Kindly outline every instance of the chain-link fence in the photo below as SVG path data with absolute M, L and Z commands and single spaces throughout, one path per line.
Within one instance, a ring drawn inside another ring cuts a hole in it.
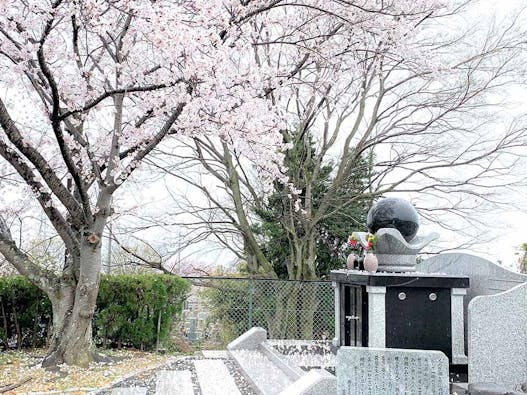
M 292 339 L 321 340 L 332 339 L 334 335 L 334 292 L 330 281 L 296 281 L 263 279 L 196 277 L 186 277 L 192 284 L 192 289 L 184 310 L 184 323 L 180 330 L 189 342 L 205 347 L 214 347 L 226 344 L 254 326 L 265 327 L 271 339 Z

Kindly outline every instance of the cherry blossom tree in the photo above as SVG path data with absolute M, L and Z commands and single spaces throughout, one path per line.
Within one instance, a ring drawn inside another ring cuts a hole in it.
M 278 178 L 285 182 L 280 163 L 287 145 L 278 131 L 284 128 L 283 117 L 273 104 L 273 93 L 291 83 L 303 64 L 312 59 L 336 61 L 339 53 L 355 53 L 360 48 L 375 57 L 377 52 L 397 49 L 412 52 L 405 38 L 412 36 L 415 27 L 443 5 L 438 1 L 324 1 L 306 0 L 287 2 L 279 0 L 174 0 L 148 1 L 114 0 L 5 0 L 0 3 L 0 84 L 2 91 L 0 102 L 0 155 L 26 187 L 21 194 L 31 194 L 64 244 L 66 255 L 65 264 L 57 271 L 42 267 L 17 246 L 5 221 L 0 221 L 0 251 L 15 268 L 47 293 L 53 307 L 53 332 L 49 354 L 44 361 L 45 365 L 64 363 L 85 365 L 96 357 L 92 345 L 91 323 L 97 295 L 101 265 L 101 238 L 105 224 L 112 213 L 112 196 L 161 142 L 179 136 L 218 138 L 257 164 L 264 191 Z M 287 61 L 279 68 L 269 67 L 253 55 L 257 39 L 278 30 L 287 42 L 270 42 L 266 45 L 285 45 L 296 48 L 294 52 L 282 54 Z

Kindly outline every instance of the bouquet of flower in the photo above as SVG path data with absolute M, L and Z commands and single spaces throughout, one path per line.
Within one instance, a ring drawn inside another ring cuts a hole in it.
M 376 272 L 378 267 L 378 261 L 377 257 L 373 254 L 376 244 L 377 240 L 376 236 L 372 234 L 368 234 L 367 239 L 367 244 L 365 248 L 365 255 L 363 263 L 365 270 L 369 272 Z
M 375 249 L 377 240 L 376 236 L 374 234 L 368 233 L 366 237 L 367 244 L 362 246 L 359 241 L 359 237 L 353 232 L 348 239 L 348 243 L 352 250 L 348 256 L 346 266 L 348 270 L 350 270 L 358 268 L 359 256 L 364 255 L 364 269 L 371 272 L 375 272 L 378 266 L 378 262 L 377 258 L 373 253 Z
M 364 248 L 367 254 L 368 252 L 373 253 L 374 250 L 376 245 L 377 239 L 375 235 L 373 234 L 368 234 L 367 239 L 367 246 Z
M 346 268 L 349 270 L 351 270 L 358 266 L 358 254 L 360 247 L 358 238 L 354 233 L 351 234 L 348 239 L 348 243 L 352 250 L 352 252 L 348 255 L 347 259 Z

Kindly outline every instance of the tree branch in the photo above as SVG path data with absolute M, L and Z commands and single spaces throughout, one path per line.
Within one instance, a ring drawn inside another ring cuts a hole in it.
M 57 276 L 52 272 L 37 265 L 24 253 L 17 247 L 12 237 L 9 229 L 3 217 L 0 214 L 0 252 L 17 270 L 21 274 L 25 276 L 34 284 L 45 292 L 52 292 L 54 283 L 58 280 Z

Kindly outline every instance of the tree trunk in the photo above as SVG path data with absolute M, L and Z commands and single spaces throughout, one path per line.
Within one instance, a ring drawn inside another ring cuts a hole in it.
M 298 308 L 301 313 L 298 318 L 299 318 L 298 326 L 299 326 L 300 339 L 314 339 L 314 316 L 315 310 L 317 305 L 315 297 L 316 288 L 308 283 L 303 283 L 303 286 L 301 290 L 301 297 L 299 300 L 299 304 Z
M 96 355 L 92 340 L 92 320 L 95 310 L 99 284 L 99 278 L 101 263 L 101 244 L 99 240 L 94 245 L 86 241 L 81 244 L 79 278 L 77 283 L 62 282 L 54 295 L 49 295 L 52 304 L 53 316 L 53 333 L 48 355 L 43 362 L 43 366 L 51 366 L 63 363 L 70 365 L 86 366 L 95 359 Z
M 289 312 L 287 308 L 290 299 L 291 293 L 290 283 L 287 283 L 285 287 L 281 287 L 274 296 L 276 301 L 275 304 L 274 314 L 269 317 L 267 321 L 267 326 L 270 338 L 281 339 L 288 338 L 287 325 L 289 318 Z
M 4 334 L 3 341 L 4 346 L 4 350 L 9 350 L 8 333 L 9 330 L 8 325 L 6 312 L 4 306 L 4 302 L 2 298 L 0 298 L 0 306 L 2 314 L 2 318 Z
M 316 274 L 316 248 L 315 231 L 310 231 L 301 236 L 292 233 L 289 238 L 291 249 L 290 264 L 287 266 L 291 268 L 289 272 L 289 280 L 313 280 L 317 279 Z
M 272 266 L 261 249 L 249 222 L 241 190 L 239 176 L 236 170 L 229 150 L 227 144 L 223 143 L 224 161 L 228 171 L 228 176 L 227 185 L 231 192 L 237 218 L 238 219 L 239 227 L 244 239 L 244 246 L 249 272 L 253 275 L 264 275 L 268 278 L 277 278 L 276 274 Z
M 37 298 L 37 306 L 35 310 L 33 326 L 32 337 L 31 342 L 31 346 L 34 350 L 36 347 L 37 339 L 39 323 L 40 323 L 40 311 L 38 307 L 39 306 L 40 306 L 38 295 Z
M 18 351 L 20 351 L 22 346 L 22 334 L 20 328 L 16 306 L 16 301 L 14 296 L 12 299 L 12 309 L 13 317 L 15 328 L 17 338 L 16 345 Z
M 523 254 L 522 258 L 520 260 L 520 273 L 522 273 L 527 274 L 527 252 L 526 250 Z
M 291 249 L 290 264 L 287 266 L 292 268 L 292 272 L 289 273 L 290 279 L 302 281 L 316 279 L 316 247 L 315 232 L 311 230 L 302 235 L 290 235 L 289 240 L 291 240 Z M 315 295 L 312 288 L 303 283 L 298 283 L 288 301 L 289 305 L 296 313 L 295 328 L 296 332 L 294 336 L 304 339 L 313 339 Z

